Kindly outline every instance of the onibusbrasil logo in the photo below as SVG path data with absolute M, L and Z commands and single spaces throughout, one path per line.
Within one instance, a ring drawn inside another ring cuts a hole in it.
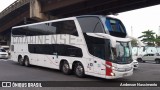
M 33 83 L 29 82 L 2 82 L 2 87 L 42 87 L 42 85 L 43 84 L 39 83 L 31 82 Z

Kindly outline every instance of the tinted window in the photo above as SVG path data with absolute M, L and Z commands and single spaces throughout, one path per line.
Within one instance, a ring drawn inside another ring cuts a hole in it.
M 78 36 L 78 34 L 74 21 L 70 21 L 72 20 L 68 21 L 64 21 L 49 23 L 35 25 L 29 26 L 18 28 L 13 29 L 12 32 L 13 35 L 20 35 L 31 36 L 46 35 L 61 34 L 68 34 Z
M 145 54 L 144 56 L 149 56 L 149 54 Z
M 109 40 L 107 40 L 99 38 L 89 36 L 85 34 L 84 34 L 86 41 L 89 52 L 91 54 L 96 57 L 106 60 L 109 60 L 111 52 L 110 51 L 110 44 Z
M 150 54 L 150 56 L 154 56 L 154 54 Z
M 60 44 L 61 45 L 56 45 L 56 50 L 58 54 L 58 55 L 65 56 L 78 57 L 82 57 L 83 56 L 82 51 L 80 48 L 72 46 Z
M 46 44 L 45 45 L 41 44 L 29 44 L 28 47 L 30 53 L 43 54 L 53 55 L 54 52 L 55 54 L 55 46 L 54 45 Z
M 50 25 L 48 24 L 38 24 L 40 25 L 35 25 L 29 26 L 18 28 L 12 30 L 12 34 L 15 35 L 20 35 L 31 36 L 44 35 L 48 35 L 55 34 L 56 33 L 56 29 Z
M 104 30 L 101 22 L 99 18 L 97 17 L 81 17 L 83 18 L 78 18 L 78 20 L 82 29 L 83 32 L 85 33 L 89 32 L 87 33 L 94 33 L 92 32 L 97 33 L 104 33 Z
M 53 53 L 58 53 L 58 55 L 63 56 L 79 57 L 82 57 L 83 56 L 82 51 L 80 48 L 72 46 L 60 44 L 30 44 L 28 45 L 29 51 L 30 53 L 41 54 L 53 55 Z
M 59 22 L 56 22 L 52 23 L 52 28 L 53 26 L 56 30 L 56 34 L 68 34 L 78 36 L 77 30 L 75 25 L 74 21 L 63 21 Z
M 7 52 L 3 49 L 0 49 L 0 52 Z

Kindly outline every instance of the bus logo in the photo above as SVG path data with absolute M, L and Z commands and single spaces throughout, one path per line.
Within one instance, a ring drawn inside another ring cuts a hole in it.
M 2 82 L 2 87 L 11 87 L 11 82 Z

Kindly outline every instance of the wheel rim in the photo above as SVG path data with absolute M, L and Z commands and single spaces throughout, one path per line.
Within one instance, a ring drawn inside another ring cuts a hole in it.
M 83 73 L 83 67 L 80 65 L 78 65 L 76 69 L 76 72 L 78 76 L 81 76 Z
M 22 58 L 20 58 L 19 61 L 20 64 L 22 64 Z
M 66 73 L 67 73 L 69 69 L 69 65 L 68 64 L 64 64 L 63 67 L 63 72 Z
M 28 60 L 25 60 L 25 65 L 28 66 Z

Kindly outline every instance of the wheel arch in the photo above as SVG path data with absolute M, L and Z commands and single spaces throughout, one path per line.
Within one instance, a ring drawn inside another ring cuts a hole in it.
M 28 58 L 29 59 L 28 55 L 24 55 L 24 58 Z
M 23 57 L 20 53 L 17 58 L 18 63 L 19 62 L 19 58 L 23 58 Z

